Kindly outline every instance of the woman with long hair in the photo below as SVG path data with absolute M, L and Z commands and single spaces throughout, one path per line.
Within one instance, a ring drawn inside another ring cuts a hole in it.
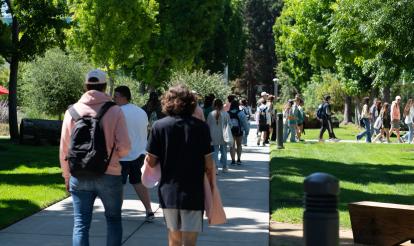
M 241 165 L 242 142 L 243 135 L 243 131 L 244 131 L 248 128 L 247 126 L 247 122 L 246 115 L 241 111 L 239 107 L 239 103 L 237 100 L 233 100 L 230 105 L 230 108 L 228 112 L 230 119 L 232 135 L 234 140 L 232 145 L 230 149 L 230 153 L 232 161 L 231 164 L 234 165 L 236 164 L 235 157 L 237 151 L 237 165 Z
M 414 109 L 414 102 L 412 98 L 410 98 L 407 102 L 403 112 L 403 117 L 405 118 L 404 123 L 408 126 L 409 130 L 408 134 L 406 135 L 408 144 L 409 143 L 413 143 L 413 131 L 414 131 L 413 127 Z
M 210 131 L 211 139 L 211 144 L 214 149 L 213 158 L 216 164 L 216 171 L 218 171 L 218 163 L 220 163 L 222 167 L 222 171 L 223 173 L 228 171 L 227 164 L 227 144 L 224 138 L 223 132 L 225 132 L 230 123 L 230 119 L 228 113 L 223 111 L 223 102 L 219 99 L 215 99 L 213 103 L 213 108 L 214 110 L 210 112 L 207 118 L 207 123 L 209 127 Z M 218 157 L 220 152 L 220 158 Z
M 391 125 L 391 119 L 389 107 L 389 103 L 385 102 L 382 107 L 380 112 L 379 116 L 382 122 L 381 125 L 381 130 L 380 134 L 377 135 L 373 141 L 374 142 L 375 142 L 381 137 L 385 137 L 387 138 L 387 142 L 390 143 L 390 130 L 389 132 Z
M 371 115 L 369 109 L 369 97 L 365 97 L 363 100 L 364 103 L 361 114 L 361 119 L 363 123 L 365 130 L 357 135 L 356 138 L 359 141 L 362 137 L 366 136 L 366 141 L 367 143 L 371 143 L 371 125 L 370 127 L 371 120 Z

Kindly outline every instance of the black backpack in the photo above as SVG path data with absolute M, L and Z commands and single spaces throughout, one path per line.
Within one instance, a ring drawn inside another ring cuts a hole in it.
M 317 110 L 316 117 L 317 115 L 317 119 L 321 119 L 325 118 L 326 115 L 325 110 L 325 103 L 321 104 L 320 104 Z
M 96 176 L 103 175 L 107 169 L 114 150 L 114 145 L 109 156 L 107 152 L 105 137 L 101 120 L 103 116 L 111 106 L 117 105 L 113 102 L 106 102 L 101 108 L 95 117 L 87 116 L 81 117 L 72 106 L 68 110 L 70 114 L 75 122 L 75 125 L 72 131 L 70 144 L 68 154 L 66 158 L 69 164 L 71 174 L 76 177 L 81 176 Z
M 259 125 L 267 125 L 267 117 L 266 115 L 267 107 L 263 108 L 258 110 L 260 110 L 259 113 Z

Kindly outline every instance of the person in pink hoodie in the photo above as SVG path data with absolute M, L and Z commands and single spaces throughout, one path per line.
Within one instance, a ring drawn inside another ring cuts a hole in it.
M 130 149 L 130 143 L 125 118 L 120 107 L 115 105 L 109 108 L 100 121 L 104 134 L 107 153 L 112 153 L 109 158 L 109 163 L 105 172 L 103 175 L 71 175 L 68 159 L 68 155 L 70 151 L 72 134 L 75 123 L 69 110 L 66 111 L 62 127 L 59 158 L 63 176 L 65 180 L 66 189 L 72 194 L 74 213 L 73 242 L 73 246 L 89 245 L 89 230 L 92 218 L 93 208 L 94 202 L 97 196 L 101 199 L 104 206 L 107 225 L 107 245 L 116 246 L 121 245 L 122 239 L 122 228 L 121 211 L 123 199 L 123 189 L 120 163 L 119 159 L 127 155 Z M 87 116 L 95 117 L 105 103 L 111 101 L 111 97 L 105 93 L 107 83 L 107 78 L 106 73 L 100 70 L 92 70 L 86 75 L 85 84 L 85 92 L 77 103 L 71 107 L 82 117 Z

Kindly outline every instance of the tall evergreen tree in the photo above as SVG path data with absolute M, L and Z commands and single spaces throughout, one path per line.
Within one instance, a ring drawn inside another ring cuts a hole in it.
M 283 4 L 283 0 L 248 0 L 246 2 L 245 15 L 245 19 L 248 36 L 246 56 L 244 63 L 244 73 L 243 78 L 245 81 L 245 85 L 249 92 L 248 96 L 250 101 L 253 101 L 255 96 L 255 86 L 259 84 L 271 87 L 273 78 L 275 77 L 276 57 L 274 50 L 275 50 L 275 43 L 272 28 L 276 17 L 280 14 Z

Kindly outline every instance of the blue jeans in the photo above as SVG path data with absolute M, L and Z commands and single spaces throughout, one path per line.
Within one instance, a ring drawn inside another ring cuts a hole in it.
M 371 133 L 370 120 L 365 118 L 361 119 L 363 120 L 365 127 L 364 125 L 365 131 L 362 132 L 357 135 L 357 139 L 359 140 L 360 139 L 366 135 L 366 142 L 371 142 Z
M 283 135 L 283 142 L 286 142 L 289 135 L 290 133 L 290 142 L 296 142 L 296 125 L 292 125 L 284 124 Z
M 74 217 L 73 240 L 73 246 L 89 246 L 89 229 L 91 224 L 94 202 L 97 196 L 101 199 L 104 206 L 107 226 L 107 246 L 120 246 L 122 242 L 122 222 L 121 211 L 123 199 L 123 193 L 122 176 L 107 175 L 103 175 L 98 177 L 78 178 L 72 176 L 70 179 L 70 191 L 73 199 Z
M 227 145 L 225 144 L 221 145 L 215 145 L 213 146 L 214 148 L 213 158 L 216 164 L 216 169 L 218 169 L 219 157 L 219 151 L 221 155 L 220 158 L 220 162 L 223 168 L 227 167 Z
M 411 143 L 412 139 L 413 141 L 414 129 L 413 124 L 407 124 L 407 125 L 409 129 L 409 130 L 403 137 L 403 138 L 407 143 Z

